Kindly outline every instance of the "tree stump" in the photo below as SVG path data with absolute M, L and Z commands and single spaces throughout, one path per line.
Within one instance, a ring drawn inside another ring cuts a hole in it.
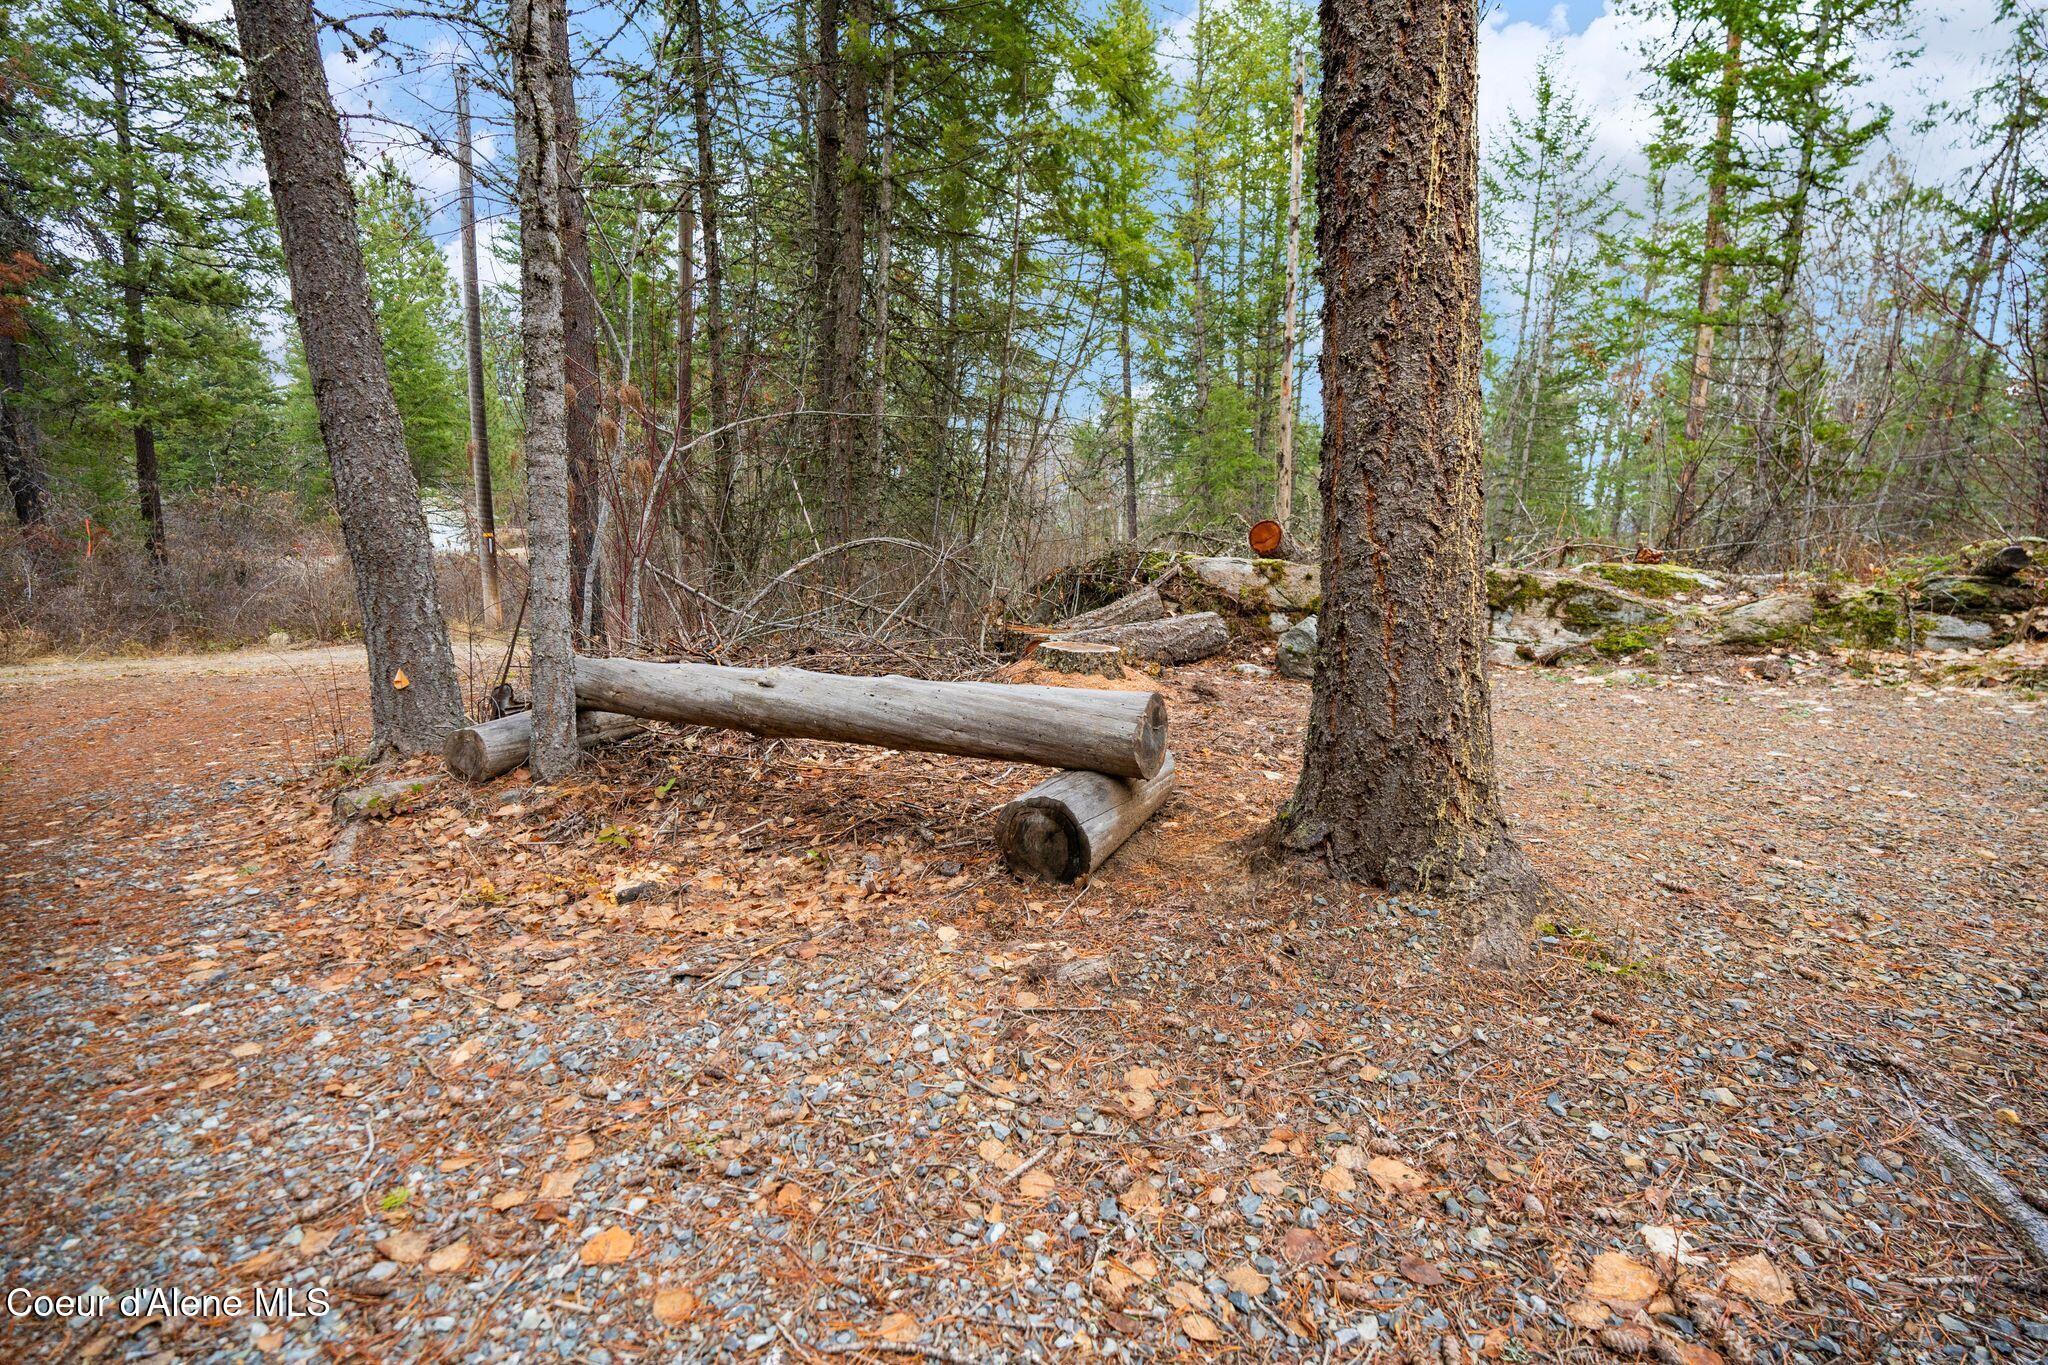
M 1123 677 L 1122 648 L 1113 644 L 1078 641 L 1048 640 L 1039 644 L 1031 655 L 1032 661 L 1048 671 L 1061 674 L 1096 676 L 1113 679 Z

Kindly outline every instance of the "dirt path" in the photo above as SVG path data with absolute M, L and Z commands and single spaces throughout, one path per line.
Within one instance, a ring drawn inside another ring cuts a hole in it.
M 325 1315 L 198 1310 L 67 1323 L 0 1319 L 0 1355 L 310 1358 L 806 1358 L 912 1345 L 932 1359 L 1070 1358 L 1109 1347 L 1138 1360 L 1233 1348 L 1256 1358 L 1353 1358 L 1396 1342 L 1411 1354 L 1543 1359 L 1659 1335 L 1666 1358 L 1907 1358 L 2048 1355 L 2048 1322 L 2007 1237 L 1955 1191 L 1914 1135 L 1914 1103 L 1937 1106 L 2021 1183 L 2047 1187 L 2043 931 L 2048 912 L 2048 712 L 2015 695 L 1512 672 L 1498 680 L 1501 741 L 1515 819 L 1570 906 L 1548 925 L 1534 976 L 1508 983 L 1464 972 L 1448 907 L 1329 884 L 1307 864 L 1252 878 L 1238 849 L 1290 790 L 1306 690 L 1217 668 L 1168 681 L 1185 789 L 1088 889 L 1020 886 L 995 864 L 984 813 L 1031 779 L 1002 766 L 711 734 L 651 738 L 562 791 L 437 789 L 338 859 L 316 776 L 360 736 L 347 651 L 0 672 L 0 1085 L 0 1248 L 10 1289 L 291 1289 L 330 1296 Z

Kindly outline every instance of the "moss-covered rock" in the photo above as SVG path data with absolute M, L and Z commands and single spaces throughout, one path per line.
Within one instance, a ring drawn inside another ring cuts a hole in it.
M 1619 625 L 1606 628 L 1591 638 L 1588 645 L 1592 651 L 1604 658 L 1614 659 L 1634 654 L 1655 652 L 1661 645 L 1676 625 L 1674 620 L 1667 619 L 1659 621 L 1649 621 L 1634 625 Z
M 1687 566 L 1628 562 L 1602 562 L 1580 565 L 1578 572 L 1653 600 L 1666 600 L 1691 594 L 1721 591 L 1725 585 L 1712 575 Z
M 1492 568 L 1487 575 L 1491 652 L 1496 661 L 1527 660 L 1546 664 L 1590 652 L 1616 656 L 1656 647 L 1675 625 L 1674 613 L 1658 602 L 1599 581 L 1568 573 Z
M 1815 634 L 1826 640 L 1864 649 L 1891 649 L 1903 645 L 1906 625 L 1904 604 L 1898 591 L 1874 584 L 1853 589 L 1817 603 L 1813 626 Z
M 1935 612 L 1969 619 L 1980 620 L 2012 612 L 2023 612 L 2035 605 L 2038 595 L 2030 584 L 2017 581 L 1996 581 L 1957 575 L 1939 575 L 1923 580 L 1918 587 L 1918 596 L 1923 606 Z
M 1816 620 L 1816 607 L 1812 597 L 1803 594 L 1780 593 L 1732 608 L 1717 614 L 1719 640 L 1725 644 L 1756 645 L 1787 642 L 1801 637 Z

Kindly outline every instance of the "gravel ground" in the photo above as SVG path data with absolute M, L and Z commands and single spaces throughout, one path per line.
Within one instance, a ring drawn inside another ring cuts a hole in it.
M 2024 694 L 1802 680 L 1508 671 L 1495 684 L 1510 811 L 1563 898 L 1526 978 L 1476 976 L 1463 968 L 1455 907 L 1345 887 L 1303 862 L 1253 872 L 1243 849 L 1291 787 L 1307 688 L 1218 666 L 1167 681 L 1184 789 L 1088 888 L 1024 887 L 995 861 L 989 811 L 1035 779 L 1024 768 L 705 733 L 644 738 L 563 788 L 430 786 L 393 818 L 337 827 L 325 799 L 346 778 L 321 761 L 353 725 L 338 687 L 302 671 L 9 677 L 0 693 L 0 932 L 6 935 L 0 1233 L 7 1289 L 114 1295 L 104 1313 L 0 1318 L 0 1355 L 26 1359 L 1050 1359 L 1238 1354 L 1260 1359 L 2048 1360 L 2048 1307 L 2012 1236 L 1959 1190 L 1919 1127 L 1942 1119 L 2023 1189 L 2048 1189 L 2042 918 L 2048 913 L 2048 715 Z

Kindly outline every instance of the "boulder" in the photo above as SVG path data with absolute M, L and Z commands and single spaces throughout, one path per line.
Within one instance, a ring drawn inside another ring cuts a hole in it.
M 1189 574 L 1204 587 L 1227 598 L 1249 611 L 1313 611 L 1320 605 L 1320 566 L 1275 559 L 1183 556 L 1178 560 Z
M 1723 580 L 1698 569 L 1680 565 L 1627 562 L 1601 562 L 1579 565 L 1578 573 L 1653 600 L 1665 600 L 1723 591 L 1727 585 Z
M 1987 648 L 1995 644 L 1995 632 L 1991 623 L 1980 620 L 1969 620 L 1953 615 L 1937 614 L 1926 623 L 1920 641 L 1922 647 L 1935 651 Z
M 1487 570 L 1490 656 L 1496 664 L 1523 660 L 1550 664 L 1571 655 L 1589 653 L 1613 657 L 1655 648 L 1671 630 L 1677 619 L 1670 607 L 1630 591 L 1570 573 L 1494 568 Z
M 1304 680 L 1313 678 L 1318 644 L 1318 617 L 1310 615 L 1280 635 L 1277 648 L 1276 667 L 1283 676 Z
M 1729 609 L 1718 614 L 1720 641 L 1730 644 L 1765 644 L 1783 640 L 1799 634 L 1816 620 L 1816 608 L 1813 599 L 1805 594 L 1780 593 Z

